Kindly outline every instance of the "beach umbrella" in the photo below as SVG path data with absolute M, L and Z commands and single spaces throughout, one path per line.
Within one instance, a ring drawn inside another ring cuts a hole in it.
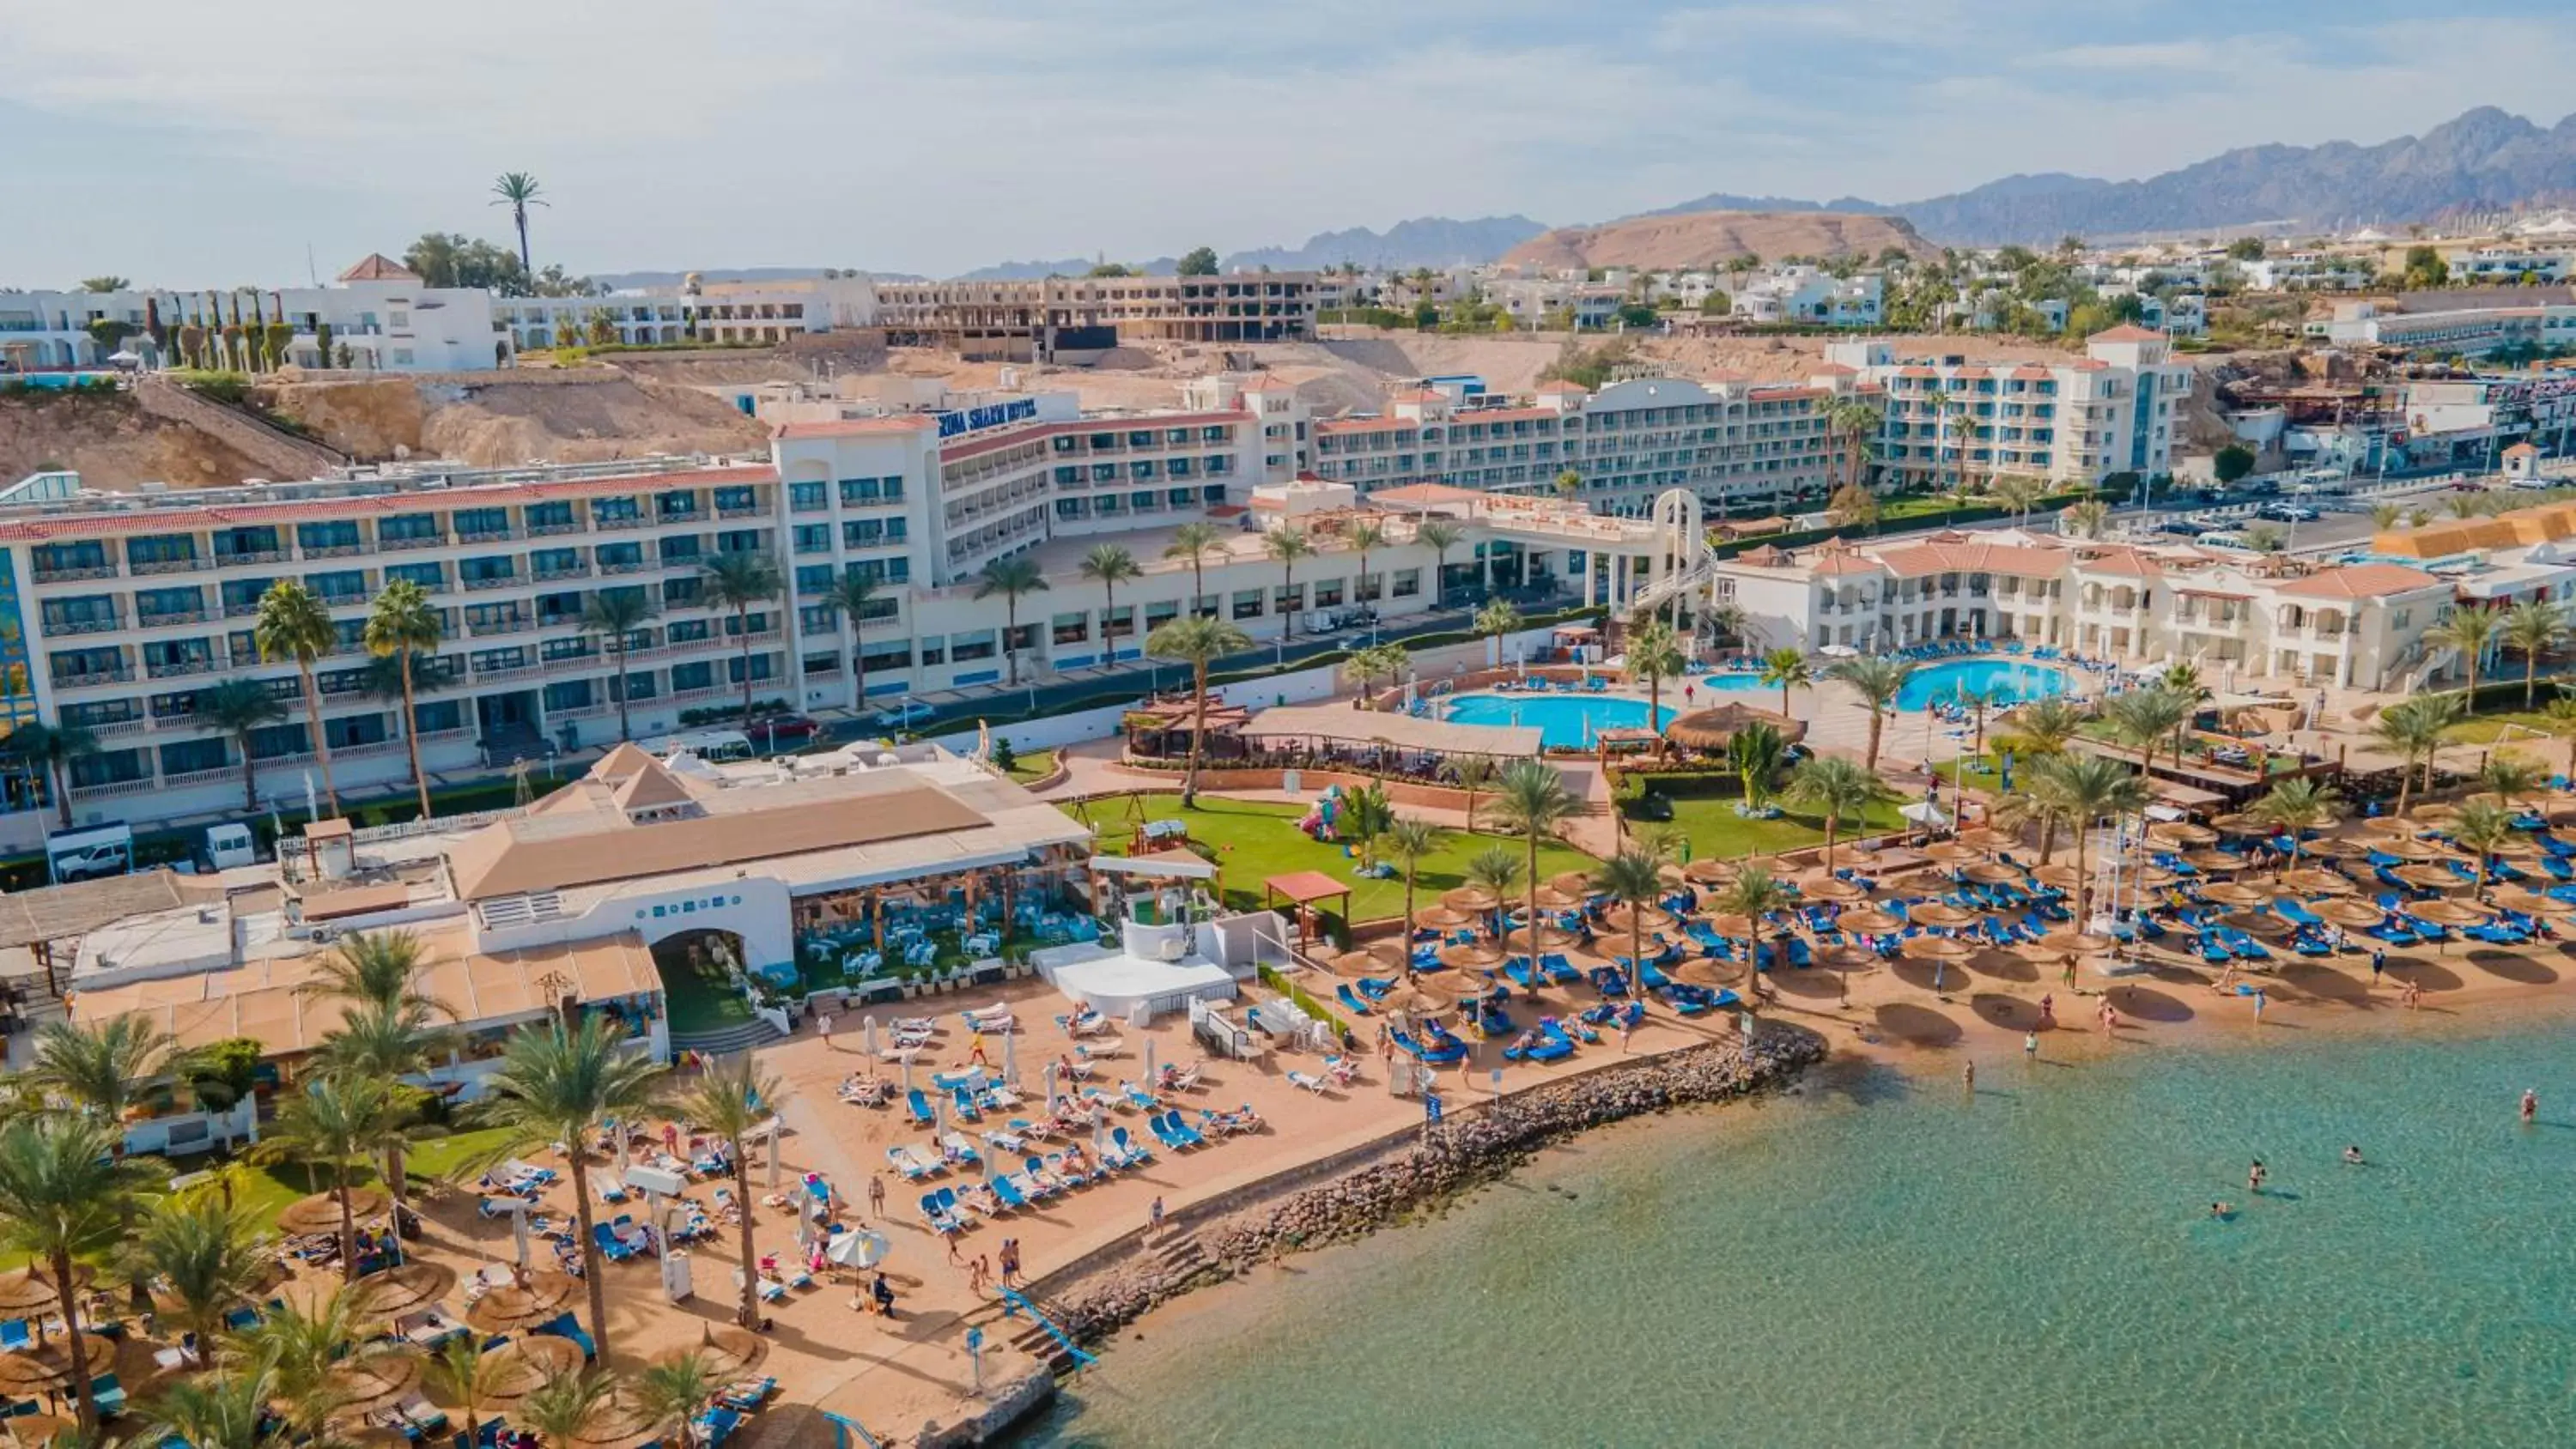
M 1700 858 L 1684 864 L 1683 871 L 1686 878 L 1696 884 L 1716 886 L 1730 883 L 1736 877 L 1736 869 L 1732 864 L 1712 858 Z
M 1323 963 L 1335 974 L 1355 979 L 1384 975 L 1388 969 L 1387 964 L 1379 957 L 1366 951 L 1354 951 L 1335 954 Z
M 1494 983 L 1491 978 L 1480 973 L 1457 969 L 1445 969 L 1418 977 L 1415 983 L 1417 988 L 1454 1003 L 1460 999 L 1484 996 L 1493 989 Z
M 1487 939 L 1472 942 L 1448 945 L 1439 949 L 1437 956 L 1443 966 L 1455 970 L 1476 970 L 1496 965 L 1503 961 L 1505 954 L 1501 947 Z
M 1730 939 L 1749 939 L 1753 929 L 1751 918 L 1743 914 L 1709 914 L 1703 918 L 1717 935 Z
M 2286 871 L 2279 879 L 2279 884 L 2303 896 L 2343 895 L 2352 893 L 2356 888 L 2353 882 L 2336 872 L 2311 868 Z
M 1384 1004 L 1386 1009 L 1416 1019 L 1434 1017 L 1458 1010 L 1455 996 L 1444 996 L 1418 986 L 1400 989 L 1390 994 Z
M 464 1316 L 468 1326 L 490 1334 L 515 1333 L 550 1321 L 559 1315 L 575 1294 L 577 1283 L 570 1275 L 549 1270 L 528 1273 L 525 1286 L 513 1283 L 487 1289 L 467 1309 Z
M 1903 930 L 1904 922 L 1887 911 L 1872 908 L 1842 912 L 1834 923 L 1845 933 L 1868 935 L 1884 935 Z
M 1969 942 L 1955 937 L 1928 934 L 1906 938 L 1899 949 L 1909 958 L 1921 960 L 1959 960 L 1974 954 L 1975 949 Z
M 2445 898 L 2408 907 L 2409 913 L 2425 920 L 2448 926 L 2465 926 L 2478 924 L 2491 918 L 2495 913 L 2494 909 L 2471 900 Z
M 2210 822 L 2210 827 L 2220 835 L 2250 838 L 2264 837 L 2275 833 L 2275 826 L 2267 822 L 2241 814 L 2232 814 L 2219 817 Z
M 2404 861 L 2423 862 L 2437 858 L 2443 853 L 2440 848 L 2428 842 L 2410 838 L 2393 838 L 2371 842 L 2380 853 L 2396 857 Z
M 872 1269 L 885 1262 L 891 1251 L 890 1241 L 882 1232 L 864 1229 L 840 1233 L 830 1239 L 825 1248 L 826 1258 L 837 1265 L 863 1270 Z
M 1816 876 L 1798 881 L 1800 893 L 1805 897 L 1819 901 L 1841 903 L 1856 902 L 1867 898 L 1868 890 L 1852 882 L 1831 876 Z
M 33 1348 L 0 1353 L 0 1391 L 22 1400 L 40 1395 L 70 1391 L 73 1382 L 74 1364 L 64 1339 Z M 114 1368 L 116 1349 L 115 1341 L 96 1334 L 83 1334 L 81 1363 L 90 1378 Z
M 2426 824 L 2446 823 L 2456 818 L 2459 812 L 2457 806 L 2446 802 L 2432 801 L 2414 803 L 2406 813 L 2409 819 Z
M 15 1317 L 57 1309 L 62 1300 L 49 1266 L 32 1265 L 0 1274 L 0 1311 Z M 73 1288 L 75 1292 L 86 1290 L 96 1278 L 95 1269 L 76 1263 L 73 1270 Z
M 2255 907 L 2267 905 L 2274 899 L 2274 892 L 2244 883 L 2221 882 L 2202 887 L 2201 894 L 2205 899 L 2219 904 L 2238 907 Z
M 2211 828 L 2187 821 L 2157 823 L 2148 827 L 2147 834 L 2150 839 L 2159 843 L 2169 843 L 2187 848 L 2214 844 L 2219 835 Z
M 2199 870 L 2211 873 L 2227 873 L 2247 868 L 2248 862 L 2241 857 L 2222 851 L 2203 849 L 2186 852 L 2181 858 Z
M 1984 884 L 2008 884 L 2023 880 L 2023 872 L 2015 867 L 1994 861 L 1981 861 L 1964 867 L 1960 873 L 1965 879 Z
M 2491 894 L 2492 902 L 2503 909 L 2526 915 L 2564 915 L 2576 913 L 2576 903 L 2553 896 L 2539 894 L 2523 888 L 2506 886 L 2495 889 Z
M 1536 903 L 1541 910 L 1564 910 L 1579 906 L 1585 899 L 1584 894 L 1560 889 L 1552 882 L 1540 884 L 1535 893 Z
M 1394 971 L 1400 972 L 1409 966 L 1411 958 L 1408 942 L 1392 939 L 1383 939 L 1369 943 L 1364 949 Z
M 1493 910 L 1499 903 L 1499 898 L 1492 889 L 1482 886 L 1464 886 L 1444 892 L 1439 899 L 1441 906 L 1463 913 L 1478 914 Z
M 2311 912 L 2323 919 L 2341 926 L 2363 929 L 2379 925 L 2385 918 L 2386 912 L 2374 903 L 2348 899 L 2336 899 L 2320 902 L 2310 907 Z
M 554 1334 L 532 1334 L 512 1339 L 484 1355 L 486 1360 L 502 1366 L 495 1376 L 496 1381 L 484 1394 L 485 1399 L 500 1406 L 525 1398 L 550 1381 L 575 1372 L 583 1362 L 582 1349 L 573 1340 Z
M 2114 938 L 2094 933 L 2062 928 L 2044 933 L 2038 944 L 2063 955 L 2083 956 L 2100 954 L 2114 949 L 2118 943 Z
M 1564 872 L 1551 876 L 1545 884 L 1578 902 L 1588 899 L 1594 890 L 1590 876 L 1587 872 L 1577 870 Z
M 2285 934 L 2293 928 L 2293 924 L 2285 918 L 2269 910 L 2252 909 L 2231 912 L 2221 918 L 2223 923 L 2242 931 L 2261 934 Z
M 1988 826 L 1977 826 L 1960 832 L 1956 838 L 1959 843 L 1983 851 L 1996 851 L 2013 847 L 2017 842 L 2014 838 Z
M 769 1347 L 767 1341 L 749 1330 L 728 1324 L 704 1326 L 698 1343 L 674 1346 L 654 1355 L 652 1362 L 668 1364 L 680 1361 L 695 1353 L 704 1363 L 710 1376 L 720 1381 L 729 1381 L 752 1372 L 764 1361 Z
M 14 1414 L 3 1420 L 12 1439 L 22 1446 L 35 1446 L 47 1444 L 78 1429 L 75 1421 L 57 1415 L 39 1414 Z
M 621 1386 L 609 1394 L 578 1431 L 569 1437 L 568 1449 L 641 1449 L 661 1438 L 661 1427 L 628 1390 Z
M 1979 917 L 1971 912 L 1939 902 L 1927 902 L 1913 905 L 1907 908 L 1907 919 L 1918 925 L 1939 929 L 1955 929 L 1973 924 Z
M 2057 863 L 2039 866 L 2032 871 L 2032 877 L 2038 884 L 2059 890 L 2073 890 L 2082 878 L 2072 864 Z
M 391 1352 L 343 1362 L 325 1375 L 326 1390 L 333 1403 L 332 1417 L 355 1417 L 395 1407 L 417 1390 L 423 1377 L 422 1359 L 412 1352 Z
M 2168 868 L 2150 865 L 2138 869 L 2133 878 L 2136 885 L 2144 889 L 2159 889 L 2174 884 L 2179 878 L 2178 873 Z
M 341 1219 L 340 1199 L 335 1192 L 325 1192 L 297 1199 L 281 1212 L 278 1219 L 281 1230 L 291 1234 L 338 1232 Z M 352 1219 L 364 1221 L 380 1216 L 386 1209 L 389 1200 L 381 1190 L 357 1186 L 348 1191 Z
M 1474 923 L 1475 917 L 1467 913 L 1442 905 L 1436 905 L 1416 912 L 1417 925 L 1437 930 L 1448 930 L 1460 928 Z
M 1630 906 L 1623 903 L 1612 907 L 1603 914 L 1603 931 L 1624 939 L 1634 929 L 1652 933 L 1670 928 L 1674 923 L 1673 916 L 1657 908 L 1646 906 Z
M 1692 957 L 1675 966 L 1669 974 L 1686 983 L 1707 986 L 1732 986 L 1742 979 L 1746 970 L 1741 963 L 1727 962 L 1705 957 Z
M 2428 864 L 2413 864 L 2394 868 L 2391 874 L 2410 885 L 2434 890 L 2453 889 L 2469 885 L 2446 866 Z
M 2489 852 L 2492 856 L 2522 860 L 2538 859 L 2544 852 L 2544 848 L 2536 841 L 2527 836 L 2516 836 L 2498 843 Z
M 1574 933 L 1552 925 L 1541 924 L 1534 932 L 1528 927 L 1515 928 L 1505 936 L 1504 943 L 1511 950 L 1527 954 L 1557 949 L 1575 944 L 1580 939 Z
M 1923 847 L 1919 853 L 1926 859 L 1944 865 L 1962 865 L 1978 860 L 1981 853 L 1966 845 L 1955 841 L 1941 841 Z
M 2310 858 L 2334 860 L 2357 860 L 2366 858 L 2375 848 L 2371 842 L 2353 837 L 2332 837 L 2309 842 L 2303 848 L 2303 853 Z
M 373 1318 L 393 1318 L 433 1302 L 453 1288 L 458 1276 L 452 1268 L 426 1261 L 412 1261 L 373 1273 L 356 1280 L 347 1291 L 355 1295 L 353 1306 L 361 1315 Z

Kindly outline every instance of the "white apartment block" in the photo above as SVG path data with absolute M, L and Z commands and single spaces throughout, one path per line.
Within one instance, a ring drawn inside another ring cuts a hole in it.
M 2576 266 L 2576 252 L 2563 247 L 2542 249 L 2504 246 L 2487 246 L 2445 252 L 2451 285 L 2460 286 L 2564 282 Z
M 594 297 L 493 299 L 493 317 L 520 351 L 591 342 L 603 322 L 619 344 L 648 345 L 703 341 L 715 344 L 779 344 L 800 336 L 871 327 L 879 320 L 873 279 L 855 273 L 843 276 L 756 283 L 689 283 L 678 287 L 635 290 Z
M 1957 358 L 1899 360 L 1884 342 L 1835 343 L 1826 347 L 1826 378 L 1842 388 L 1876 391 L 1886 398 L 1878 461 L 1882 476 L 1906 486 L 1945 486 L 2007 472 L 2035 474 L 2062 483 L 2093 482 L 2122 471 L 2148 476 L 2170 472 L 2177 412 L 2194 385 L 2190 366 L 2171 359 L 2169 338 L 2141 327 L 2122 326 L 2092 336 L 2082 361 L 1984 365 Z
M 2399 311 L 2380 301 L 2359 300 L 2336 302 L 2329 317 L 2308 322 L 2306 332 L 2341 348 L 2384 348 L 2478 356 L 2515 343 L 2543 348 L 2576 348 L 2576 305 L 2560 304 L 2472 307 L 2420 312 Z
M 1776 267 L 1744 279 L 1732 294 L 1732 314 L 1757 323 L 1801 322 L 1840 327 L 1874 327 L 1882 323 L 1884 279 L 1878 272 L 1865 272 L 1841 279 L 1810 265 Z
M 362 371 L 421 372 L 488 370 L 509 363 L 514 350 L 509 336 L 496 328 L 493 295 L 480 289 L 430 289 L 398 264 L 374 255 L 345 271 L 332 286 L 257 290 L 0 291 L 0 361 L 21 372 L 105 367 L 116 347 L 102 346 L 89 326 L 95 320 L 122 323 L 138 332 L 155 322 L 172 335 L 183 325 L 214 326 L 214 317 L 283 319 L 295 328 L 289 360 L 303 367 L 347 366 Z M 123 345 L 151 361 L 160 362 L 148 338 L 137 335 Z M 327 326 L 332 357 L 323 356 L 321 332 Z
M 2236 262 L 2251 288 L 2261 291 L 2312 290 L 2348 291 L 2365 289 L 2374 283 L 2377 273 L 2370 256 L 2318 251 L 2301 251 Z
M 2137 667 L 2192 662 L 2222 689 L 2237 681 L 2382 690 L 2413 688 L 2438 664 L 2424 648 L 2424 635 L 2454 606 L 2455 583 L 2424 569 L 2383 561 L 2324 567 L 2201 550 L 2087 543 L 2009 530 L 1973 535 L 1951 531 L 1920 538 L 1856 545 L 1834 542 L 1795 554 L 1763 548 L 1716 565 L 1715 594 L 1742 608 L 1758 646 L 1886 651 L 1942 639 L 1995 639 L 2055 646 Z

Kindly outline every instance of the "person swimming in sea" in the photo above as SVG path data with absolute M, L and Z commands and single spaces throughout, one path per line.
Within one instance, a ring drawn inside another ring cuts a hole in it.
M 2364 1157 L 2361 1149 L 2356 1145 L 2348 1145 L 2343 1152 L 2343 1161 L 2350 1165 L 2364 1165 Z
M 2249 1194 L 2262 1195 L 2267 1178 L 2267 1171 L 2261 1159 L 2254 1159 L 2249 1170 L 2248 1183 Z
M 2234 1209 L 2231 1204 L 2222 1201 L 2211 1203 L 2210 1208 L 2210 1215 L 2213 1219 L 2221 1221 L 2232 1221 Z

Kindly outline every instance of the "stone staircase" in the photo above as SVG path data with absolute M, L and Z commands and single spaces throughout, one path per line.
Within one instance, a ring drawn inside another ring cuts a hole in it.
M 188 425 L 221 441 L 282 482 L 323 476 L 351 461 L 348 455 L 321 442 L 287 432 L 249 410 L 216 401 L 148 372 L 138 378 L 135 397 L 143 412 Z
M 754 1016 L 750 1021 L 713 1031 L 694 1033 L 672 1033 L 671 1044 L 674 1051 L 691 1051 L 718 1056 L 749 1050 L 783 1039 L 783 1034 L 770 1022 Z

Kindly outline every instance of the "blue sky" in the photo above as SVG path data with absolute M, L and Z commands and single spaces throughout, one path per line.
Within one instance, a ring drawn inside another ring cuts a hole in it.
M 1594 221 L 1716 192 L 1910 201 L 2023 171 L 2145 176 L 2243 143 L 2387 140 L 2488 103 L 2552 124 L 2575 102 L 2576 47 L 2565 0 L 2460 0 L 2447 8 L 2353 0 L 2054 0 L 1797 0 L 1752 4 L 1172 0 L 449 0 L 426 10 L 319 0 L 119 0 L 113 25 L 74 5 L 0 5 L 0 162 L 0 285 L 61 285 L 103 270 L 175 287 L 300 281 L 309 249 L 325 276 L 371 249 L 394 253 L 427 228 L 504 235 L 486 190 L 500 170 L 536 171 L 555 204 L 536 219 L 538 256 L 582 271 L 779 264 L 951 273 L 1008 257 L 1168 254 L 1205 242 L 1225 251 L 1418 215 L 1526 214 L 1551 223 Z

